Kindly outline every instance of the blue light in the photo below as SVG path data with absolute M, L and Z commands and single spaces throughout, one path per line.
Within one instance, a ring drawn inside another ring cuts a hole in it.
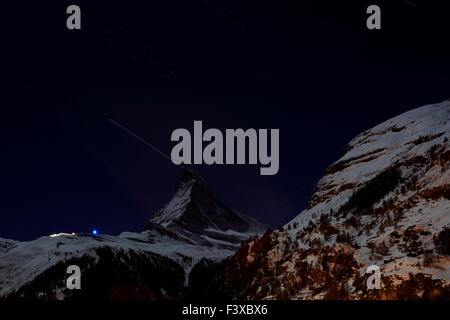
M 97 235 L 98 232 L 97 229 L 93 229 L 95 230 L 92 230 L 92 234 L 95 235 Z

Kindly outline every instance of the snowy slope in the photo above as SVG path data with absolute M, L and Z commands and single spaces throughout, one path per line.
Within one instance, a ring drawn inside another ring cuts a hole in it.
M 450 102 L 446 101 L 438 104 L 429 105 L 407 112 L 383 123 L 355 137 L 346 147 L 347 153 L 325 171 L 325 175 L 318 183 L 307 210 L 313 209 L 318 214 L 326 212 L 331 209 L 337 210 L 348 198 L 354 190 L 379 174 L 398 161 L 405 161 L 420 156 L 425 156 L 432 146 L 450 137 Z M 424 137 L 426 141 L 422 143 L 413 143 L 420 137 Z M 304 214 L 300 214 L 293 222 L 300 219 Z M 338 193 L 340 197 L 335 197 Z
M 369 299 L 428 298 L 450 296 L 450 244 L 450 100 L 438 104 L 428 105 L 402 114 L 358 135 L 346 146 L 343 156 L 329 167 L 315 187 L 306 209 L 286 225 L 283 230 L 268 234 L 249 243 L 237 252 L 227 268 L 230 276 L 225 283 L 249 283 L 233 293 L 235 297 L 250 299 L 267 299 L 282 298 L 317 299 L 332 298 Z M 383 290 L 369 292 L 365 285 L 365 267 L 375 264 L 380 266 L 383 277 Z M 237 275 L 246 273 L 249 278 L 243 279 Z
M 5 295 L 29 282 L 52 266 L 76 257 L 90 256 L 97 260 L 96 249 L 106 247 L 117 249 L 125 252 L 132 250 L 136 252 L 153 253 L 169 258 L 182 266 L 186 273 L 202 258 L 216 259 L 222 259 L 234 252 L 191 244 L 165 236 L 148 231 L 141 233 L 124 232 L 119 237 L 106 235 L 93 236 L 88 234 L 64 235 L 53 237 L 41 237 L 33 241 L 25 242 L 16 242 L 0 253 L 0 297 Z M 5 242 L 1 238 L 0 243 Z
M 95 264 L 111 263 L 118 260 L 120 265 L 127 261 L 138 264 L 145 263 L 145 268 L 152 268 L 159 272 L 172 271 L 172 275 L 165 275 L 172 278 L 182 277 L 183 281 L 178 291 L 175 283 L 169 287 L 176 296 L 180 296 L 187 285 L 190 271 L 200 260 L 219 261 L 231 255 L 238 249 L 240 241 L 245 240 L 254 235 L 261 234 L 266 227 L 255 220 L 237 213 L 214 198 L 205 181 L 194 171 L 184 171 L 183 179 L 169 203 L 148 222 L 143 233 L 124 232 L 118 236 L 81 234 L 61 234 L 41 237 L 33 241 L 19 242 L 0 238 L 0 299 L 16 292 L 20 297 L 42 295 L 40 278 L 46 278 L 45 286 L 54 287 L 52 292 L 45 294 L 47 298 L 56 294 L 56 298 L 64 299 L 64 285 L 57 284 L 57 279 L 51 275 L 53 269 L 59 270 L 73 261 L 80 262 L 93 261 L 85 267 L 92 273 L 99 272 Z M 156 296 L 165 297 L 163 287 L 152 290 L 157 292 Z M 140 273 L 139 268 L 131 268 L 127 273 Z M 100 259 L 100 254 L 104 253 L 106 247 L 107 258 Z M 135 286 L 139 286 L 141 280 L 136 280 Z M 66 275 L 62 273 L 61 278 L 65 279 Z M 129 266 L 120 266 L 121 270 Z M 127 279 L 128 282 L 136 279 Z M 115 288 L 109 288 L 115 292 Z M 119 267 L 114 265 L 113 269 Z
M 448 156 L 450 132 L 450 102 L 446 101 L 438 104 L 429 105 L 407 112 L 383 123 L 357 136 L 346 147 L 347 153 L 325 171 L 325 175 L 318 183 L 316 187 L 306 210 L 293 219 L 287 226 L 296 223 L 297 227 L 289 231 L 290 235 L 294 237 L 301 229 L 306 227 L 310 222 L 317 223 L 321 214 L 329 214 L 331 210 L 337 213 L 354 193 L 370 181 L 393 166 L 398 164 L 402 182 L 373 204 L 376 208 L 381 207 L 383 200 L 396 199 L 397 206 L 420 194 L 419 190 L 408 190 L 403 194 L 400 189 L 406 180 L 411 178 L 418 179 L 414 183 L 422 190 L 430 190 L 436 187 L 448 186 L 450 182 L 450 170 L 440 161 L 424 164 L 430 156 L 430 151 L 433 146 L 441 144 L 440 153 Z M 433 203 L 429 203 L 429 199 L 420 197 L 417 203 L 405 213 L 409 218 L 402 221 L 407 224 L 421 223 L 426 225 L 431 222 L 430 231 L 439 231 L 450 224 L 450 209 L 450 201 L 444 197 Z M 375 240 L 376 238 L 365 236 L 360 236 L 355 241 L 364 243 L 369 239 Z M 373 218 L 367 217 L 361 223 L 366 225 L 373 221 Z M 337 222 L 340 218 L 333 217 L 332 221 Z M 330 239 L 329 244 L 334 240 Z

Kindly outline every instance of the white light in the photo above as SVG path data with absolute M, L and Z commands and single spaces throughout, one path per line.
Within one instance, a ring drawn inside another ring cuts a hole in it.
M 56 234 L 51 234 L 50 237 L 56 237 L 64 235 L 70 235 L 72 234 L 64 233 L 60 233 Z

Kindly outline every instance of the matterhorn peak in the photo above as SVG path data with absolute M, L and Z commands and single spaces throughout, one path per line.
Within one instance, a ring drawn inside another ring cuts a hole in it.
M 184 170 L 180 182 L 177 186 L 171 200 L 160 210 L 153 216 L 145 228 L 147 229 L 156 223 L 170 230 L 175 231 L 187 237 L 191 238 L 214 239 L 228 242 L 237 243 L 254 235 L 263 233 L 268 227 L 254 219 L 239 213 L 225 205 L 215 198 L 205 179 L 197 172 L 193 170 Z

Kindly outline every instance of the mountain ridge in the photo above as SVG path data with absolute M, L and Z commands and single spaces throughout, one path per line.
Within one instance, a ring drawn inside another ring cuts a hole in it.
M 205 284 L 204 291 L 206 296 L 225 296 L 231 299 L 421 299 L 450 298 L 450 214 L 450 101 L 445 101 L 437 104 L 427 105 L 407 112 L 386 121 L 358 135 L 345 147 L 343 156 L 328 167 L 314 189 L 306 209 L 279 230 L 245 242 L 238 252 L 215 267 L 222 276 L 206 279 L 204 283 L 220 283 L 214 288 Z M 366 284 L 368 276 L 365 271 L 369 265 L 379 265 L 382 276 L 382 286 L 380 290 L 369 290 Z
M 306 209 L 284 226 L 255 237 L 255 229 L 261 234 L 264 226 L 224 205 L 216 199 L 204 180 L 195 171 L 185 171 L 170 201 L 150 219 L 141 233 L 124 232 L 118 236 L 79 234 L 75 235 L 61 234 L 28 242 L 0 239 L 0 298 L 63 299 L 155 298 L 160 299 L 184 298 L 219 299 L 450 299 L 450 100 L 409 111 L 362 132 L 349 142 L 342 157 L 328 167 L 314 189 Z M 68 262 L 82 265 L 90 281 L 85 296 L 64 289 L 65 268 Z M 369 265 L 379 265 L 381 274 L 381 289 L 368 289 L 366 270 Z
M 32 241 L 22 242 L 0 238 L 0 299 L 102 299 L 135 297 L 164 299 L 181 298 L 186 294 L 190 271 L 202 259 L 217 262 L 233 254 L 239 247 L 240 242 L 265 230 L 265 225 L 245 216 L 222 204 L 214 197 L 205 180 L 195 171 L 186 170 L 170 201 L 146 225 L 143 232 L 123 232 L 117 236 L 102 234 L 94 235 L 85 233 L 73 234 L 62 233 L 38 238 Z M 67 278 L 64 267 L 70 264 L 76 264 L 83 268 L 84 289 L 82 294 L 66 289 L 63 280 Z M 237 217 L 239 224 L 234 228 L 233 221 L 220 224 L 218 218 L 229 219 L 231 215 Z M 154 279 L 148 274 L 139 274 L 149 270 L 163 278 Z M 218 222 L 210 224 L 209 215 Z

